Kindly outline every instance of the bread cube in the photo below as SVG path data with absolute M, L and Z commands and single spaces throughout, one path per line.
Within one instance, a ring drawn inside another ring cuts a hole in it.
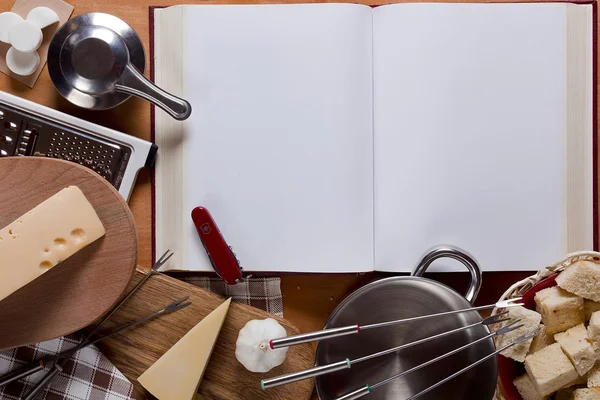
M 544 289 L 536 293 L 535 297 L 536 309 L 542 316 L 542 323 L 546 326 L 548 334 L 552 335 L 559 332 L 562 332 L 572 327 L 580 324 L 584 322 L 583 298 L 569 293 L 563 289 L 556 286 Z
M 589 322 L 588 329 L 588 336 L 594 345 L 597 351 L 600 346 L 600 312 L 594 312 L 591 317 Z
M 533 338 L 529 351 L 529 354 L 535 353 L 537 351 L 551 344 L 555 343 L 554 336 L 547 333 L 547 328 L 542 324 L 539 325 L 540 330 L 539 334 Z
M 551 297 L 556 295 L 556 286 L 554 286 L 550 288 L 543 289 L 535 293 L 536 306 L 537 308 L 537 301 L 543 301 Z M 549 289 L 554 289 L 552 290 Z
M 527 373 L 526 373 L 516 378 L 513 382 L 518 391 L 522 398 L 522 400 L 545 400 L 549 398 L 546 396 L 541 396 L 538 392 L 530 378 Z
M 555 400 L 573 400 L 573 393 L 575 390 L 575 388 L 565 388 L 560 390 L 556 393 Z
M 579 376 L 575 381 L 571 382 L 568 386 L 564 388 L 559 390 L 555 395 L 554 400 L 573 400 L 573 392 L 582 387 L 579 385 L 585 385 L 587 378 Z
M 580 377 L 569 386 L 562 389 L 557 392 L 554 398 L 554 400 L 573 400 L 573 394 L 575 390 L 583 388 L 579 385 L 584 384 L 585 384 L 586 377 Z M 577 385 L 579 386 L 574 386 Z
M 573 392 L 573 396 L 572 399 L 575 400 L 600 400 L 600 392 L 595 389 L 591 388 L 585 388 L 581 389 L 577 389 Z
M 591 300 L 585 299 L 584 300 L 584 307 L 585 321 L 589 321 L 593 312 L 600 311 L 600 302 L 595 302 Z
M 541 396 L 547 396 L 556 391 L 566 386 L 578 378 L 578 374 L 566 355 L 562 351 L 560 344 L 555 343 L 527 356 L 525 360 L 525 368 L 534 385 Z
M 566 387 L 581 386 L 586 386 L 587 384 L 587 375 L 589 374 L 587 374 L 583 376 L 578 376 L 578 378 L 566 385 Z
M 587 377 L 587 385 L 589 388 L 596 387 L 600 387 L 600 363 L 597 362 L 592 369 L 588 372 Z
M 567 332 L 557 333 L 554 337 L 557 343 L 559 343 L 563 351 L 568 357 L 578 373 L 581 376 L 585 375 L 594 365 L 598 357 L 592 344 L 590 339 L 588 337 L 587 331 L 583 323 L 566 331 Z
M 509 307 L 507 317 L 514 319 L 521 319 L 518 325 L 523 325 L 522 327 L 501 336 L 500 339 L 499 347 L 502 347 L 513 342 L 518 337 L 538 327 L 541 320 L 541 315 L 534 311 L 525 308 L 521 306 Z M 511 358 L 519 362 L 524 362 L 533 340 L 528 340 L 526 341 L 512 346 L 500 353 L 506 357 Z M 511 322 L 507 320 L 507 324 Z
M 590 261 L 579 261 L 567 267 L 560 273 L 556 279 L 557 284 L 563 289 L 569 292 L 600 303 L 600 265 Z

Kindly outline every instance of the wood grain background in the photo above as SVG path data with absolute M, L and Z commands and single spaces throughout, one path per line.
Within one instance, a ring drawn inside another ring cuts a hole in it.
M 326 274 L 314 275 L 290 274 L 282 276 L 282 288 L 284 296 L 284 315 L 304 332 L 321 328 L 332 310 L 348 294 L 365 283 L 387 275 L 376 273 L 366 274 Z M 105 111 L 87 111 L 70 104 L 57 93 L 52 84 L 45 67 L 35 87 L 31 89 L 20 83 L 0 73 L 0 89 L 16 95 L 102 125 L 148 140 L 150 136 L 150 106 L 142 100 L 132 99 L 118 108 Z M 89 12 L 108 12 L 121 18 L 131 25 L 139 34 L 148 55 L 149 45 L 148 7 L 153 6 L 165 6 L 181 4 L 236 3 L 240 4 L 257 3 L 283 3 L 316 2 L 311 0 L 291 1 L 242 0 L 224 1 L 160 0 L 68 0 L 75 8 L 73 16 Z M 140 175 L 130 203 L 137 225 L 139 237 L 139 259 L 142 266 L 148 268 L 151 262 L 151 196 L 149 171 L 143 171 Z M 481 304 L 493 303 L 507 287 L 516 281 L 532 274 L 528 272 L 483 273 L 483 287 L 476 303 Z M 461 273 L 451 274 L 428 274 L 427 276 L 438 280 L 463 292 L 468 283 L 468 275 Z M 403 1 L 369 0 L 359 0 L 355 1 L 339 0 L 348 2 L 372 5 L 379 5 Z M 12 6 L 14 0 L 0 0 L 0 11 L 9 10 Z M 149 76 L 149 61 L 147 61 L 146 75 Z M 544 266 L 531 266 L 531 270 L 536 270 Z M 451 0 L 448 2 L 468 2 L 464 0 Z M 501 243 L 498 250 L 502 251 Z

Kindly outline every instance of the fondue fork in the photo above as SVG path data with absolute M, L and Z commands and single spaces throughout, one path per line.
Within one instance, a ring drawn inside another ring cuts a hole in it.
M 512 342 L 495 351 L 436 383 L 416 394 L 409 397 L 404 400 L 413 400 L 425 394 L 460 375 L 509 348 L 515 345 L 531 339 L 540 334 L 540 328 L 538 327 L 518 337 Z M 372 385 L 367 385 L 357 390 L 337 398 L 336 400 L 354 400 L 370 394 L 373 390 L 390 382 L 397 378 L 426 366 L 461 350 L 477 342 L 477 341 L 465 346 L 459 348 L 411 369 L 398 374 Z M 494 336 L 494 333 L 478 340 L 479 341 Z M 498 330 L 496 333 L 506 328 L 505 327 Z
M 47 373 L 25 396 L 23 400 L 34 400 L 56 375 L 63 371 L 63 367 L 73 354 L 82 349 L 119 334 L 125 331 L 133 328 L 147 321 L 159 316 L 180 310 L 192 304 L 191 302 L 185 302 L 189 299 L 189 295 L 173 302 L 162 309 L 123 326 L 107 334 L 94 339 L 89 339 L 73 349 L 64 352 L 56 356 L 52 361 L 55 361 L 52 370 Z
M 509 312 L 505 312 L 491 316 L 479 322 L 408 343 L 351 360 L 348 358 L 342 361 L 325 365 L 318 366 L 302 371 L 286 374 L 261 381 L 261 386 L 263 390 L 274 387 L 346 369 L 350 369 L 352 365 L 375 358 L 400 351 L 401 350 L 444 337 L 448 335 L 469 329 L 476 326 L 482 325 L 486 326 L 503 322 L 510 320 L 510 318 L 500 318 Z M 442 358 L 446 357 L 474 344 L 487 339 L 491 337 L 501 335 L 521 327 L 523 325 L 515 325 L 522 320 L 518 319 L 488 335 L 469 344 L 444 355 Z M 410 370 L 402 374 L 413 372 Z
M 269 344 L 272 350 L 276 349 L 310 342 L 323 340 L 340 337 L 348 335 L 357 334 L 364 330 L 380 328 L 394 325 L 450 315 L 467 312 L 483 310 L 495 308 L 506 308 L 523 305 L 523 303 L 517 302 L 523 298 L 521 297 L 500 301 L 494 304 L 475 307 L 415 317 L 408 318 L 365 325 L 356 324 L 343 327 L 331 328 L 318 331 L 270 340 Z
M 93 336 L 97 331 L 138 289 L 168 261 L 174 254 L 168 249 L 144 276 L 137 285 L 126 294 L 121 301 L 119 301 L 83 340 L 81 344 L 73 349 L 66 351 L 54 358 L 48 361 L 40 360 L 6 375 L 0 378 L 0 388 L 1 388 L 13 382 L 45 369 L 46 364 L 56 360 L 58 357 L 68 353 L 76 349 Z
M 167 314 L 188 306 L 192 302 L 184 303 L 190 296 L 175 301 L 161 310 L 136 321 L 93 341 L 91 339 L 97 331 L 138 289 L 168 261 L 174 254 L 168 249 L 163 255 L 143 277 L 111 310 L 95 327 L 91 332 L 87 334 L 82 343 L 69 352 L 65 357 L 57 358 L 52 369 L 26 394 L 25 400 L 34 400 L 57 375 L 64 370 L 63 368 L 72 355 L 79 350 L 107 338 L 134 327 L 146 321 L 163 314 Z

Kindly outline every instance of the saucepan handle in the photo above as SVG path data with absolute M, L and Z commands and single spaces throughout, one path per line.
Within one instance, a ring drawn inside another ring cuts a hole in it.
M 192 109 L 189 102 L 169 93 L 157 86 L 146 78 L 131 64 L 127 64 L 121 77 L 119 82 L 115 86 L 116 91 L 136 96 L 146 100 L 154 104 L 162 109 L 177 120 L 185 120 L 190 116 Z
M 480 267 L 474 257 L 467 252 L 457 247 L 449 245 L 440 245 L 429 249 L 424 255 L 411 273 L 412 276 L 421 277 L 432 263 L 434 261 L 441 258 L 449 258 L 454 259 L 462 263 L 469 270 L 471 277 L 470 287 L 464 297 L 471 303 L 473 303 L 477 297 L 482 285 L 482 275 Z

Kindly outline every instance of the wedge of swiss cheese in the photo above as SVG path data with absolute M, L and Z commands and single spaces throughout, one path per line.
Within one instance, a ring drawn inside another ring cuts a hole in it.
M 104 227 L 93 207 L 79 188 L 75 186 L 71 186 L 62 190 L 4 228 L 0 230 L 0 301 L 37 278 L 47 271 L 104 235 L 105 231 Z
M 231 300 L 228 299 L 207 316 L 193 328 L 147 370 L 138 378 L 139 383 L 154 396 L 160 400 L 192 400 L 197 392 L 219 334 L 227 315 Z

